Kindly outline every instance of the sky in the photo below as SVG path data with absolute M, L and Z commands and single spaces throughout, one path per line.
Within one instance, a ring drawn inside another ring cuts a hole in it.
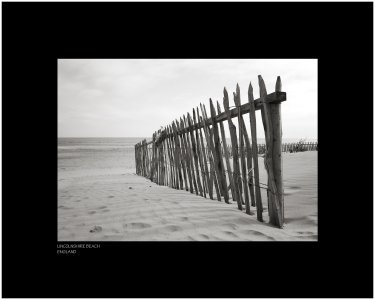
M 230 105 L 234 105 L 233 94 L 238 82 L 241 92 L 241 104 L 248 102 L 248 86 L 251 81 L 254 91 L 254 99 L 259 98 L 258 74 L 264 78 L 268 94 L 274 92 L 277 76 L 281 77 L 282 91 L 286 92 L 287 100 L 281 104 L 281 111 L 283 138 L 298 138 L 317 139 L 317 59 L 312 59 L 58 59 L 58 137 L 149 137 L 162 126 L 170 125 L 173 120 L 189 113 L 202 102 L 209 114 L 209 100 L 218 101 L 223 112 L 223 87 L 227 88 L 230 98 Z M 256 111 L 258 138 L 264 138 L 260 111 Z M 247 113 L 243 118 L 249 129 L 249 117 Z M 224 122 L 227 135 L 229 137 L 228 124 Z

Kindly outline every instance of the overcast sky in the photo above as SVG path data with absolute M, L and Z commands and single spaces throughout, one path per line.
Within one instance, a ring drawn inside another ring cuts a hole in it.
M 254 90 L 254 99 L 259 98 L 258 74 L 263 76 L 268 93 L 274 92 L 277 76 L 281 76 L 282 90 L 287 93 L 287 100 L 281 104 L 283 138 L 317 138 L 317 60 L 313 59 L 59 59 L 58 64 L 58 137 L 149 137 L 161 126 L 167 125 L 189 111 L 192 115 L 192 108 L 199 106 L 200 101 L 209 110 L 209 98 L 220 103 L 222 110 L 223 88 L 226 87 L 230 96 L 230 105 L 234 105 L 233 99 L 236 83 L 240 85 L 242 105 L 248 101 L 247 95 L 248 87 L 251 80 Z M 260 113 L 257 110 L 257 125 L 258 137 L 264 137 Z M 248 113 L 245 117 L 245 122 L 249 124 Z M 227 122 L 225 124 L 227 133 Z

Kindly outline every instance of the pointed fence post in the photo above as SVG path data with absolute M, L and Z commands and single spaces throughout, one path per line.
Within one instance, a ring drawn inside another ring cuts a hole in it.
M 261 196 L 259 176 L 258 155 L 257 138 L 256 123 L 256 119 L 255 108 L 254 104 L 253 89 L 250 81 L 248 92 L 248 98 L 250 106 L 250 113 L 249 113 L 252 142 L 252 148 L 253 156 L 254 164 L 253 162 L 254 168 L 255 191 L 256 204 L 257 212 L 257 220 L 263 222 L 263 214 L 262 216 L 263 208 Z
M 207 154 L 207 150 L 208 146 L 207 147 L 207 142 L 205 143 L 203 139 L 202 128 L 199 128 L 200 142 L 201 140 L 202 150 L 202 154 L 203 158 L 205 175 L 206 181 L 207 186 L 210 199 L 213 199 L 213 181 L 211 182 L 210 178 L 211 178 L 209 169 L 208 168 L 208 162 L 209 158 Z M 197 120 L 199 125 L 203 126 L 203 123 L 200 116 L 198 106 L 197 109 Z
M 245 181 L 248 183 L 249 193 L 250 191 L 251 206 L 255 206 L 254 186 L 253 177 L 252 156 L 252 151 L 247 131 L 244 120 L 242 114 L 239 114 L 238 118 L 239 122 L 239 125 L 241 122 L 243 136 L 246 146 L 246 161 L 248 173 L 248 179 Z M 240 89 L 238 84 L 237 83 L 236 90 L 236 95 L 235 100 L 236 106 L 241 106 Z M 246 212 L 250 214 L 250 209 Z
M 206 178 L 204 168 L 204 163 L 202 155 L 203 151 L 202 149 L 203 145 L 201 145 L 201 143 L 199 135 L 199 128 L 198 130 L 197 126 L 195 110 L 193 107 L 193 122 L 195 129 L 195 133 L 197 145 L 197 150 L 199 161 L 201 173 L 202 180 L 203 186 L 203 190 L 204 196 L 206 199 L 207 186 L 206 182 Z
M 235 192 L 238 209 L 242 211 L 242 192 L 240 188 L 240 184 L 241 180 L 239 174 L 240 176 L 240 170 L 238 152 L 238 146 L 237 139 L 236 128 L 232 121 L 231 112 L 229 108 L 229 99 L 228 94 L 226 88 L 224 88 L 223 106 L 228 116 L 228 123 L 230 134 L 232 146 L 233 160 L 233 170 L 234 168 L 233 177 L 234 185 L 232 188 L 232 192 Z
M 224 127 L 223 122 L 220 122 L 219 127 L 220 125 L 220 129 L 223 145 L 223 150 L 226 162 L 228 174 L 229 181 L 230 183 L 232 196 L 232 200 L 237 202 L 237 198 L 238 196 L 235 187 L 234 183 L 232 170 L 230 162 L 229 153 L 227 145 Z M 218 114 L 221 114 L 221 111 L 219 102 L 217 102 L 217 108 Z
M 199 159 L 198 155 L 197 144 L 194 136 L 193 127 L 193 123 L 191 117 L 189 113 L 187 113 L 187 119 L 189 127 L 190 137 L 192 149 L 194 160 L 196 175 L 197 182 L 200 196 L 203 196 L 203 190 L 200 177 L 199 170 Z
M 214 183 L 218 201 L 221 201 L 221 195 L 222 191 L 220 190 L 220 186 L 218 183 L 219 179 L 217 177 L 217 173 L 214 153 L 212 137 L 212 134 L 210 129 L 206 122 L 207 118 L 206 111 L 205 113 L 204 105 L 200 104 L 203 117 L 202 119 L 204 127 L 206 137 L 207 147 L 207 154 L 209 158 L 210 162 L 210 181 Z
M 221 186 L 224 199 L 226 203 L 229 203 L 227 184 L 222 154 L 221 149 L 219 133 L 217 122 L 215 118 L 216 118 L 216 113 L 211 97 L 210 99 L 210 107 L 211 117 L 213 125 L 212 125 L 214 141 L 214 153 L 216 156 L 216 162 L 217 168 L 218 180 Z
M 266 144 L 265 165 L 268 175 L 268 184 L 269 194 L 268 192 L 269 207 L 270 223 L 278 227 L 282 228 L 284 223 L 283 212 L 283 196 L 282 181 L 281 158 L 281 127 L 280 104 L 271 104 L 266 101 L 267 92 L 262 76 L 258 76 L 259 81 L 260 93 L 263 103 L 264 119 L 262 114 L 262 116 L 266 130 Z M 280 80 L 279 88 L 281 88 L 281 82 Z M 276 105 L 276 107 L 271 107 L 272 105 Z
M 183 121 L 181 118 L 182 125 L 183 129 L 186 134 L 187 148 L 187 150 L 189 154 L 189 158 L 188 162 L 190 165 L 192 178 L 193 180 L 194 190 L 196 194 L 197 195 L 198 195 L 198 191 L 197 182 L 194 170 L 194 162 L 192 153 L 193 153 L 189 135 L 187 127 L 188 127 L 187 124 L 185 115 L 183 115 Z
M 177 126 L 178 124 L 178 129 L 180 132 L 181 141 L 182 147 L 182 151 L 184 159 L 184 163 L 186 171 L 186 178 L 188 179 L 189 185 L 189 189 L 191 193 L 194 193 L 193 183 L 191 166 L 190 162 L 191 162 L 190 154 L 187 143 L 186 139 L 186 135 L 185 132 L 182 118 L 180 118 L 180 124 L 176 119 Z M 187 185 L 187 180 L 186 183 Z
M 239 153 L 240 151 L 241 165 L 242 172 L 241 177 L 242 185 L 245 199 L 245 203 L 246 213 L 250 215 L 250 205 L 248 189 L 247 180 L 246 160 L 245 156 L 244 147 L 244 136 L 243 131 L 244 125 L 243 127 L 242 122 L 240 117 L 240 113 L 239 111 L 238 124 L 239 122 L 238 128 L 239 126 L 239 138 L 240 148 Z M 237 94 L 233 91 L 234 100 L 240 112 L 240 106 L 237 105 Z

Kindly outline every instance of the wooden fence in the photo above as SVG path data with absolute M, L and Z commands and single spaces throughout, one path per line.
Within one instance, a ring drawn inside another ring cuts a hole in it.
M 238 209 L 243 210 L 244 204 L 246 213 L 250 214 L 250 207 L 256 207 L 257 219 L 263 223 L 263 211 L 260 188 L 267 188 L 268 211 L 270 223 L 275 226 L 282 228 L 284 223 L 284 207 L 282 161 L 282 152 L 286 149 L 282 143 L 281 116 L 281 102 L 286 101 L 286 93 L 281 91 L 281 78 L 277 77 L 275 92 L 268 94 L 262 77 L 259 75 L 260 98 L 254 100 L 252 84 L 248 85 L 248 103 L 241 104 L 240 88 L 237 83 L 236 90 L 233 94 L 234 102 L 234 109 L 229 104 L 229 95 L 224 87 L 223 112 L 218 101 L 216 108 L 210 98 L 210 117 L 208 117 L 205 105 L 201 105 L 192 110 L 192 116 L 188 113 L 177 119 L 163 129 L 154 133 L 150 142 L 143 141 L 135 145 L 136 174 L 147 178 L 160 185 L 165 185 L 177 189 L 184 189 L 203 197 L 207 197 L 228 203 L 230 199 L 237 203 Z M 267 185 L 259 182 L 258 154 L 262 148 L 258 149 L 256 131 L 256 110 L 260 110 L 266 142 L 264 149 L 264 162 L 268 177 Z M 229 129 L 231 144 L 227 144 L 224 127 L 225 120 Z M 244 115 L 249 113 L 250 132 L 247 132 Z M 238 130 L 231 119 L 238 117 Z

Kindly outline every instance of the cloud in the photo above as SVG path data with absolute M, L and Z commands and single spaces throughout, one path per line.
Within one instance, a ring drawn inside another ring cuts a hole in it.
M 224 85 L 228 90 L 230 96 L 235 89 L 235 85 L 240 83 L 242 103 L 248 102 L 247 93 L 249 82 L 253 85 L 255 98 L 259 98 L 258 74 L 262 75 L 269 93 L 274 91 L 277 76 L 282 76 L 283 90 L 287 92 L 287 101 L 282 104 L 283 132 L 286 137 L 300 137 L 302 133 L 313 137 L 317 137 L 317 60 L 273 60 L 201 59 L 166 60 L 162 59 L 128 60 L 86 59 L 63 59 L 58 61 L 58 136 L 127 136 L 148 137 L 162 125 L 167 125 L 173 120 L 185 114 L 202 103 L 208 108 L 209 98 L 222 104 Z M 262 135 L 262 124 L 259 116 L 258 121 L 258 130 Z M 230 99 L 232 106 L 234 99 Z

